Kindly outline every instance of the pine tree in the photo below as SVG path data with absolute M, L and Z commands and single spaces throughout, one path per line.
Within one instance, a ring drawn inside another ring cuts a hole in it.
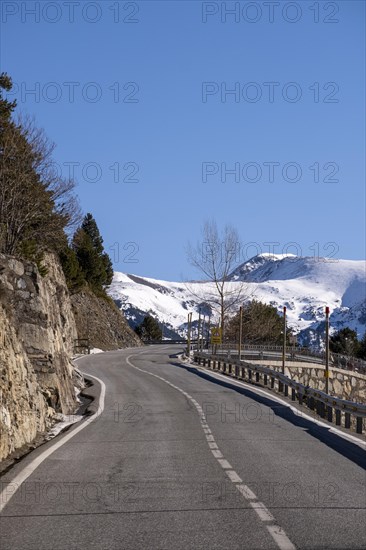
M 106 285 L 111 284 L 113 276 L 113 268 L 111 260 L 107 253 L 104 251 L 102 238 L 95 220 L 89 212 L 84 218 L 80 228 L 76 231 L 73 238 L 72 247 L 75 253 L 85 279 L 93 289 L 100 290 Z
M 59 256 L 68 287 L 71 292 L 75 292 L 81 288 L 85 283 L 85 278 L 75 252 L 69 246 L 65 245 L 64 249 L 59 253 Z
M 135 328 L 136 333 L 141 339 L 146 340 L 151 340 L 160 341 L 162 338 L 162 331 L 157 321 L 150 315 L 146 315 L 143 320 L 142 323 Z
M 87 213 L 83 220 L 81 225 L 81 229 L 88 235 L 91 240 L 93 247 L 98 255 L 102 255 L 103 251 L 103 240 L 100 234 L 99 229 L 94 218 L 91 213 Z
M 242 316 L 243 326 L 243 342 L 247 343 L 270 344 L 282 344 L 283 319 L 279 314 L 276 308 L 268 304 L 263 303 L 259 301 L 253 300 L 243 306 L 243 312 Z M 238 313 L 227 322 L 227 332 L 226 336 L 228 340 L 237 341 L 239 337 L 239 313 Z
M 346 355 L 356 357 L 359 351 L 359 343 L 356 332 L 348 327 L 345 327 L 334 334 L 330 338 L 329 347 L 332 352 Z
M 0 75 L 0 129 L 2 130 L 5 124 L 10 124 L 11 116 L 16 106 L 16 100 L 10 102 L 6 99 L 3 98 L 3 90 L 8 91 L 12 90 L 12 80 L 6 73 L 2 72 Z
M 365 360 L 366 360 L 366 332 L 365 332 L 362 338 L 359 342 L 359 344 L 357 356 L 362 359 Z

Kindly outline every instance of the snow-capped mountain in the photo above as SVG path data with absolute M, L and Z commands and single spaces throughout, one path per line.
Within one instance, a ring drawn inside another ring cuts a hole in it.
M 338 260 L 330 261 L 324 258 L 300 257 L 288 255 L 260 254 L 247 261 L 234 270 L 230 277 L 229 288 L 244 283 L 243 301 L 254 299 L 273 305 L 281 311 L 285 305 L 287 309 L 288 324 L 299 336 L 299 341 L 305 344 L 318 344 L 318 335 L 324 322 L 325 305 L 329 305 L 331 312 L 330 321 L 332 330 L 337 330 L 346 326 L 356 330 L 360 338 L 366 330 L 366 261 Z M 171 337 L 186 334 L 187 314 L 192 311 L 197 320 L 200 306 L 202 314 L 212 314 L 214 320 L 216 314 L 205 302 L 216 293 L 213 284 L 208 282 L 169 282 L 116 272 L 108 293 L 123 311 L 132 327 L 141 322 L 146 313 L 152 314 L 164 327 L 164 337 Z

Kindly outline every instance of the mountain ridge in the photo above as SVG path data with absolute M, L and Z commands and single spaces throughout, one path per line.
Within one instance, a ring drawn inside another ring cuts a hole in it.
M 319 334 L 324 323 L 324 313 L 326 304 L 331 308 L 331 327 L 333 331 L 348 326 L 356 331 L 361 338 L 366 328 L 366 262 L 362 260 L 330 260 L 325 258 L 301 257 L 290 255 L 276 255 L 267 253 L 257 255 L 241 264 L 230 273 L 228 286 L 244 283 L 246 292 L 243 301 L 254 299 L 273 305 L 280 311 L 286 306 L 289 326 L 297 333 L 301 343 L 308 345 L 319 345 Z M 186 334 L 187 315 L 190 310 L 198 317 L 198 312 L 214 289 L 211 282 L 173 282 L 116 272 L 108 292 L 122 310 L 132 327 L 137 325 L 147 313 L 154 315 L 165 327 L 165 337 L 168 333 L 182 336 Z

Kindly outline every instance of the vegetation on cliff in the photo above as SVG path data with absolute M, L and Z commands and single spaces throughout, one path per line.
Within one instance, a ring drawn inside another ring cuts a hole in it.
M 36 128 L 34 122 L 28 119 L 15 118 L 16 101 L 10 101 L 4 97 L 4 93 L 12 90 L 12 80 L 5 72 L 0 77 L 0 176 L 1 180 L 0 195 L 0 253 L 16 256 L 36 263 L 42 276 L 47 274 L 47 266 L 44 260 L 44 253 L 48 251 L 56 253 L 60 259 L 69 289 L 72 293 L 86 286 L 99 295 L 103 292 L 104 286 L 111 283 L 113 275 L 112 262 L 103 247 L 103 240 L 92 214 L 88 213 L 83 219 L 76 194 L 74 181 L 61 177 L 54 168 L 52 156 L 54 147 L 42 130 Z

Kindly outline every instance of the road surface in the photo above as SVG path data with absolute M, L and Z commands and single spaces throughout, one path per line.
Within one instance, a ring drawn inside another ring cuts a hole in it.
M 236 389 L 227 383 L 212 379 L 197 369 L 184 366 L 174 355 L 182 349 L 178 346 L 151 346 L 90 356 L 79 360 L 78 367 L 84 372 L 99 378 L 105 386 L 104 410 L 92 421 L 79 423 L 65 434 L 34 451 L 7 473 L 1 481 L 7 504 L 3 508 L 0 525 L 1 550 L 65 550 L 96 549 L 101 550 L 150 549 L 366 549 L 366 460 L 364 450 L 305 419 L 297 417 L 285 406 L 256 394 L 249 389 Z M 56 442 L 60 445 L 36 467 L 43 452 L 52 450 Z M 22 484 L 16 483 L 16 476 L 29 475 Z

